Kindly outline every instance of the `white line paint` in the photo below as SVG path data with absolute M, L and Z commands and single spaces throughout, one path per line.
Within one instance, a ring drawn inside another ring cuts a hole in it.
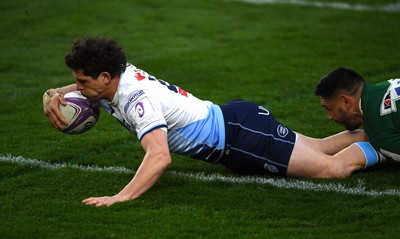
M 269 185 L 279 188 L 331 192 L 335 192 L 354 195 L 377 196 L 387 195 L 400 196 L 400 190 L 396 189 L 386 190 L 367 189 L 363 181 L 360 180 L 356 186 L 348 186 L 338 183 L 318 183 L 300 179 L 277 178 L 271 177 L 249 176 L 239 176 L 235 177 L 231 176 L 226 176 L 219 174 L 187 173 L 172 171 L 167 171 L 166 176 L 189 178 L 209 182 L 219 182 L 243 184 L 256 184 Z M 136 171 L 123 167 L 109 167 L 89 166 L 85 166 L 73 164 L 61 163 L 50 163 L 35 159 L 24 158 L 20 156 L 4 155 L 0 155 L 0 162 L 4 162 L 21 165 L 27 165 L 54 170 L 66 168 L 76 169 L 81 171 L 98 172 L 125 173 L 134 174 Z
M 358 4 L 351 4 L 343 2 L 320 2 L 316 1 L 298 0 L 229 0 L 232 1 L 244 2 L 254 4 L 280 4 L 299 5 L 315 7 L 326 8 L 341 9 L 345 10 L 362 11 L 370 11 L 391 12 L 400 12 L 400 2 L 395 2 L 387 4 L 374 5 Z

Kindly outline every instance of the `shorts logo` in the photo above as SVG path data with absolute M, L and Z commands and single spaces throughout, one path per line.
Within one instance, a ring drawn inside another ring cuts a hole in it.
M 140 118 L 143 117 L 143 116 L 145 112 L 144 107 L 142 102 L 138 102 L 137 104 L 136 102 L 135 109 L 135 110 L 137 114 Z
M 284 126 L 280 124 L 279 126 L 278 124 L 277 131 L 278 135 L 283 138 L 287 136 L 289 132 L 288 128 L 287 128 Z
M 265 169 L 273 173 L 278 173 L 278 171 L 277 167 L 276 167 L 273 165 L 271 165 L 267 163 L 264 164 L 264 169 Z
M 259 108 L 260 112 L 258 112 L 258 114 L 263 115 L 268 115 L 266 116 L 270 115 L 270 114 L 269 110 L 268 110 L 262 106 L 257 107 Z

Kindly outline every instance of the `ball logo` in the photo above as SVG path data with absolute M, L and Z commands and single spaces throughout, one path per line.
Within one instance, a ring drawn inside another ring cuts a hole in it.
M 145 113 L 144 106 L 142 102 L 138 102 L 135 106 L 135 110 L 136 112 L 140 118 L 143 117 L 144 113 Z
M 99 118 L 99 106 L 97 102 L 91 101 L 86 98 L 78 91 L 74 91 L 66 94 L 64 96 L 67 102 L 67 106 L 60 106 L 60 110 L 63 115 L 68 121 L 68 125 L 64 126 L 63 132 L 69 134 L 81 134 L 87 131 L 93 127 L 96 123 Z
M 89 130 L 92 126 L 93 125 L 93 121 L 89 121 L 85 123 L 84 126 L 84 131 L 85 131 Z
M 277 127 L 277 132 L 279 136 L 283 138 L 287 136 L 289 132 L 288 128 L 284 127 L 286 126 L 280 125 Z

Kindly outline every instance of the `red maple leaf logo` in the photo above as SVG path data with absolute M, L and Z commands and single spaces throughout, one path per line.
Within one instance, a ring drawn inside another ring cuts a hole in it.
M 143 79 L 146 77 L 139 72 L 136 72 L 135 74 L 135 78 L 139 81 L 143 80 Z

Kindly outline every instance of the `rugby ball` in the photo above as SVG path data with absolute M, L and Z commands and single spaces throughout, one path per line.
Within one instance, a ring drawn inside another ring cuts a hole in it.
M 100 111 L 98 102 L 90 101 L 78 91 L 74 91 L 63 95 L 67 102 L 67 106 L 60 105 L 60 110 L 63 115 L 67 121 L 69 125 L 64 126 L 63 132 L 67 134 L 81 134 L 87 131 L 93 127 L 97 123 L 99 116 Z

